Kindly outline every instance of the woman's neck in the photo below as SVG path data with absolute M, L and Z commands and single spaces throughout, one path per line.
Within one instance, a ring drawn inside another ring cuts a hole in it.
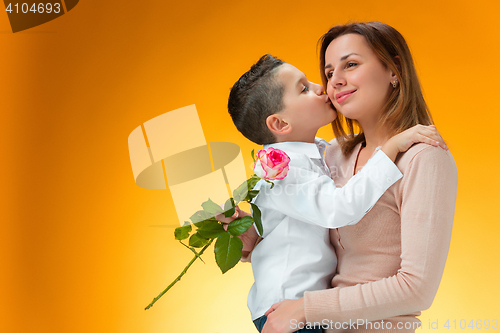
M 360 124 L 360 125 L 363 130 L 364 136 L 365 134 L 365 139 L 366 143 L 365 148 L 370 151 L 374 151 L 376 147 L 381 146 L 390 138 L 389 133 L 387 126 L 381 126 L 378 124 Z

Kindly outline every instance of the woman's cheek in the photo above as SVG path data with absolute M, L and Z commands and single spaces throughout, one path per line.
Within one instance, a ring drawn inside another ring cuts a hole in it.
M 330 99 L 335 110 L 337 111 L 341 111 L 341 107 L 337 102 L 334 97 L 335 96 L 329 96 Z
M 336 108 L 337 106 L 335 98 L 335 92 L 333 88 L 329 85 L 327 87 L 327 94 L 330 100 L 334 105 Z

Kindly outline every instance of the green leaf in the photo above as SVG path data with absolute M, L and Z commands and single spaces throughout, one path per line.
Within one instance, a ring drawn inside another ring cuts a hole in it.
M 213 215 L 203 210 L 199 210 L 201 211 L 198 211 L 191 216 L 190 219 L 193 223 L 201 222 L 202 221 L 207 220 L 213 217 Z
M 261 178 L 256 175 L 257 174 L 253 174 L 250 179 L 247 180 L 247 185 L 249 190 L 253 190 L 256 184 Z
M 244 216 L 244 217 L 236 219 L 230 223 L 228 227 L 228 231 L 231 235 L 236 236 L 240 235 L 249 229 L 250 227 L 253 223 L 254 222 L 252 217 L 250 216 Z
M 217 222 L 217 220 L 216 219 L 212 217 L 212 218 L 198 222 L 194 224 L 197 228 L 201 228 L 202 227 L 206 224 L 210 222 Z
M 241 258 L 243 245 L 242 241 L 237 237 L 232 237 L 229 233 L 224 233 L 218 237 L 215 246 L 215 255 L 216 261 L 223 274 L 236 265 Z
M 237 203 L 243 200 L 246 196 L 248 192 L 248 184 L 247 186 L 248 181 L 249 180 L 247 180 L 235 189 L 233 192 L 234 201 Z
M 274 187 L 274 182 L 268 180 L 264 180 L 268 183 L 271 184 L 270 190 L 271 189 Z
M 174 234 L 176 240 L 181 240 L 185 239 L 189 237 L 189 233 L 191 232 L 192 228 L 191 224 L 187 224 L 189 225 L 182 226 L 175 229 Z
M 256 184 L 260 179 L 257 175 L 253 174 L 251 177 L 239 186 L 233 192 L 234 201 L 237 203 L 241 201 L 246 200 L 249 191 L 252 191 Z
M 203 210 L 199 210 L 201 211 L 198 211 L 190 217 L 191 221 L 199 228 L 209 221 L 216 221 L 216 220 L 213 216 L 213 215 Z
M 246 197 L 245 200 L 245 201 L 249 202 L 255 197 L 256 197 L 259 192 L 259 190 L 252 190 L 248 192 Z
M 233 198 L 230 198 L 225 202 L 224 207 L 224 216 L 227 217 L 234 215 L 235 211 L 235 203 Z
M 207 199 L 209 200 L 203 203 L 202 204 L 203 210 L 213 215 L 219 214 L 223 212 L 220 206 L 215 203 L 210 199 Z
M 189 246 L 195 247 L 197 248 L 205 246 L 209 241 L 209 240 L 205 238 L 198 233 L 196 233 L 192 235 L 189 240 Z
M 222 224 L 216 221 L 209 221 L 197 230 L 198 233 L 203 237 L 208 239 L 213 238 L 215 238 L 222 234 L 226 232 L 224 229 Z
M 253 218 L 258 231 L 261 236 L 263 235 L 263 228 L 261 218 L 261 212 L 259 208 L 254 204 L 251 203 L 252 211 L 252 216 Z
M 252 149 L 251 154 L 251 156 L 253 160 L 253 162 L 255 162 L 255 158 L 254 149 Z

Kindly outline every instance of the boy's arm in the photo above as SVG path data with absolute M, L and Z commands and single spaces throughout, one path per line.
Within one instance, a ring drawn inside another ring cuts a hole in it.
M 275 187 L 271 190 L 268 185 L 261 188 L 261 193 L 256 197 L 255 202 L 259 207 L 278 210 L 289 216 L 302 221 L 327 228 L 335 228 L 357 223 L 374 205 L 387 189 L 403 176 L 394 163 L 387 156 L 383 151 L 378 151 L 366 164 L 359 173 L 352 177 L 343 188 L 337 188 L 333 180 L 328 175 L 321 175 L 311 170 L 295 167 L 291 163 L 288 175 L 283 179 L 275 182 Z M 349 168 L 346 172 L 352 172 Z
M 287 215 L 306 222 L 328 228 L 335 228 L 357 223 L 369 211 L 388 188 L 403 176 L 393 162 L 399 152 L 407 151 L 414 143 L 421 142 L 448 149 L 435 126 L 417 125 L 396 135 L 387 141 L 379 152 L 375 154 L 358 173 L 351 178 L 343 188 L 337 188 L 331 178 L 324 175 L 320 176 L 313 171 L 291 166 L 287 177 L 277 182 L 278 189 L 270 190 L 268 186 L 260 190 L 266 190 L 266 195 L 256 198 L 257 205 L 282 211 Z M 353 170 L 341 170 L 337 172 L 353 172 Z

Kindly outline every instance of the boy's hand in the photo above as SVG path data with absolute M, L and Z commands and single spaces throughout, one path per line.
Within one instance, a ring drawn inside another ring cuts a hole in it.
M 247 231 L 242 234 L 238 236 L 243 242 L 243 246 L 242 250 L 243 258 L 247 257 L 253 250 L 259 238 L 259 236 L 257 232 L 252 225 Z M 247 216 L 251 216 L 251 214 L 241 210 L 237 205 L 235 208 L 235 212 L 232 216 L 227 218 L 222 214 L 215 215 L 216 219 L 224 224 L 224 229 L 227 230 L 228 225 L 234 220 L 239 217 Z
M 394 136 L 385 143 L 381 148 L 392 161 L 395 161 L 396 157 L 399 152 L 404 152 L 410 148 L 414 143 L 425 143 L 434 146 L 439 146 L 447 151 L 448 148 L 437 130 L 435 125 L 426 126 L 422 125 L 417 125 Z
M 267 320 L 263 328 L 262 333 L 290 333 L 295 331 L 291 324 L 293 320 L 298 325 L 306 325 L 306 320 L 304 306 L 304 299 L 301 298 L 297 300 L 286 299 L 280 302 L 273 304 L 266 312 Z

